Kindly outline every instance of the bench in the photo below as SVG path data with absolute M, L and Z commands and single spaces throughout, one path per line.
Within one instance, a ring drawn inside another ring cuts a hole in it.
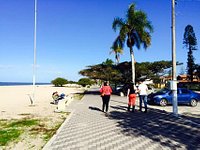
M 71 94 L 69 95 L 68 95 L 63 99 L 58 101 L 58 104 L 56 109 L 55 112 L 64 112 L 66 110 L 66 106 L 70 105 L 69 104 L 73 99 L 73 95 Z

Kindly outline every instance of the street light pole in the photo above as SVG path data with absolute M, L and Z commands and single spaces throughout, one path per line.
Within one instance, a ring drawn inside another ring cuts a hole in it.
M 34 104 L 35 100 L 35 91 L 36 77 L 36 38 L 37 24 L 37 0 L 34 0 L 34 55 L 33 70 L 33 94 L 32 101 Z
M 177 98 L 177 86 L 176 71 L 176 47 L 175 32 L 175 0 L 172 0 L 172 77 L 171 88 L 172 92 L 173 108 L 173 113 L 176 117 L 178 114 Z

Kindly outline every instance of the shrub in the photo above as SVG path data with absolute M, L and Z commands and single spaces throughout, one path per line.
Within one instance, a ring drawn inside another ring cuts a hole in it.
M 84 87 L 87 85 L 92 85 L 93 83 L 94 82 L 90 80 L 92 79 L 86 78 L 81 78 L 78 82 L 78 84 L 83 86 Z
M 57 86 L 61 86 L 61 87 L 69 82 L 66 80 L 66 79 L 58 77 L 58 78 L 55 79 L 50 82 L 53 84 L 55 85 L 53 86 L 59 87 Z

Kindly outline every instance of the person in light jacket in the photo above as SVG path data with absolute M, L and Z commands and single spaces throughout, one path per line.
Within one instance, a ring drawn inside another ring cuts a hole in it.
M 147 98 L 148 88 L 146 84 L 145 84 L 143 80 L 141 81 L 140 82 L 140 83 L 138 87 L 139 95 L 139 99 L 140 103 L 139 108 L 140 106 L 139 111 L 142 111 L 142 102 L 143 102 L 145 107 L 145 111 L 143 112 L 147 113 Z

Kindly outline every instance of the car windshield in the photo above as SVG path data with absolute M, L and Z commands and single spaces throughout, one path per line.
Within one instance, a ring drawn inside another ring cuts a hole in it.
M 170 91 L 168 90 L 170 89 L 164 88 L 160 90 L 156 93 L 160 94 L 164 94 Z

